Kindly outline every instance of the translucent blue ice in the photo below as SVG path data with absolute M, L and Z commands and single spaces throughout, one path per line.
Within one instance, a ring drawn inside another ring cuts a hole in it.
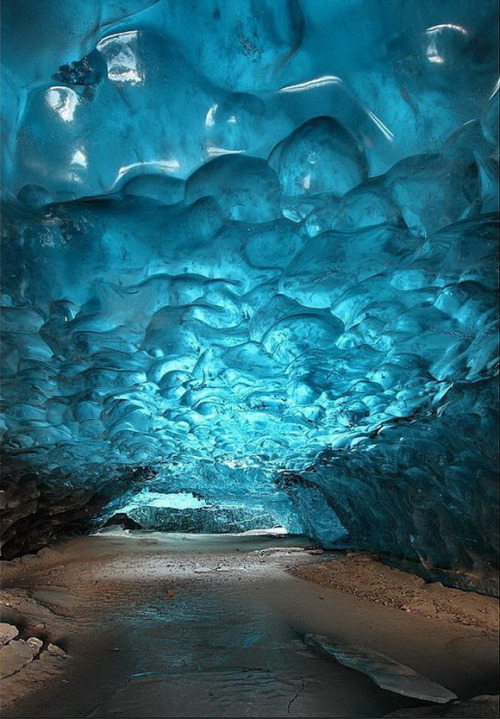
M 497 313 L 498 105 L 495 3 L 376 0 L 207 0 L 200 4 L 171 0 L 116 2 L 51 0 L 50 7 L 30 0 L 6 0 L 3 5 L 3 179 L 2 308 L 3 445 L 8 471 L 36 473 L 76 487 L 107 485 L 111 512 L 124 507 L 150 507 L 148 523 L 160 522 L 150 493 L 191 493 L 213 509 L 213 526 L 250 527 L 263 521 L 306 532 L 330 547 L 348 531 L 355 544 L 445 567 L 493 561 L 494 525 L 492 494 L 498 337 Z

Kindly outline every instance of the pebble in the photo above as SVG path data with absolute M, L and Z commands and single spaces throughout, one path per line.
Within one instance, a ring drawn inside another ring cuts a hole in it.
M 36 655 L 37 654 L 38 654 L 41 649 L 43 645 L 43 641 L 40 639 L 36 637 L 31 637 L 26 640 L 26 644 L 31 648 L 32 648 Z
M 0 622 L 0 646 L 9 643 L 13 639 L 18 636 L 19 632 L 17 628 L 13 625 L 5 622 Z
M 47 647 L 47 652 L 53 656 L 64 657 L 64 658 L 68 656 L 66 652 L 60 647 L 57 645 L 50 643 L 49 643 Z

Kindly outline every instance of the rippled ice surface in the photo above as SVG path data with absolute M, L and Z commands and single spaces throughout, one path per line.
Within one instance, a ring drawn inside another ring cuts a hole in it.
M 492 526 L 490 492 L 495 463 L 498 356 L 497 292 L 497 111 L 495 9 L 494 3 L 309 2 L 240 2 L 205 2 L 199 7 L 177 2 L 89 3 L 55 2 L 49 15 L 40 3 L 6 3 L 5 104 L 3 288 L 3 448 L 14 475 L 32 472 L 71 488 L 117 482 L 108 494 L 133 493 L 146 478 L 152 491 L 192 492 L 244 523 L 256 516 L 331 543 L 345 533 L 342 523 L 362 544 L 384 549 L 402 546 L 411 558 L 448 565 L 494 556 L 493 541 L 477 527 Z M 433 520 L 426 500 L 447 510 Z M 440 536 L 458 525 L 458 542 Z M 147 491 L 137 499 L 149 508 Z

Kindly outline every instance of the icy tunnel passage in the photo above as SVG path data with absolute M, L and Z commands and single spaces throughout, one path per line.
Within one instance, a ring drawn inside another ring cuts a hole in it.
M 418 0 L 204 0 L 196 4 L 178 0 L 6 1 L 2 2 L 3 238 L 2 245 L 3 551 L 6 558 L 41 547 L 62 529 L 86 529 L 121 513 L 147 527 L 218 532 L 274 526 L 309 535 L 326 547 L 349 542 L 440 577 L 443 582 L 493 592 L 497 541 L 497 261 L 498 159 L 497 10 L 494 0 Z

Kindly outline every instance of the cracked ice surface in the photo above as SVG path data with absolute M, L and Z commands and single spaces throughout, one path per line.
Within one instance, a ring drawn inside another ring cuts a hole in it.
M 192 8 L 181 2 L 52 2 L 49 16 L 43 3 L 10 0 L 4 9 L 4 149 L 3 334 L 3 444 L 8 461 L 83 483 L 128 467 L 154 467 L 157 489 L 197 491 L 201 496 L 254 507 L 257 514 L 273 507 L 275 520 L 328 541 L 342 533 L 332 508 L 365 543 L 371 519 L 385 515 L 388 475 L 412 487 L 429 481 L 437 502 L 451 494 L 451 511 L 467 512 L 466 475 L 475 478 L 481 502 L 488 502 L 493 452 L 492 383 L 497 372 L 496 163 L 498 150 L 494 4 L 420 2 L 402 7 L 396 2 L 243 1 L 239 3 L 208 1 Z M 383 545 L 427 545 L 412 504 Z M 361 528 L 352 517 L 363 492 L 383 508 L 363 507 Z M 442 562 L 465 554 L 447 547 Z M 366 490 L 366 473 L 378 484 Z

